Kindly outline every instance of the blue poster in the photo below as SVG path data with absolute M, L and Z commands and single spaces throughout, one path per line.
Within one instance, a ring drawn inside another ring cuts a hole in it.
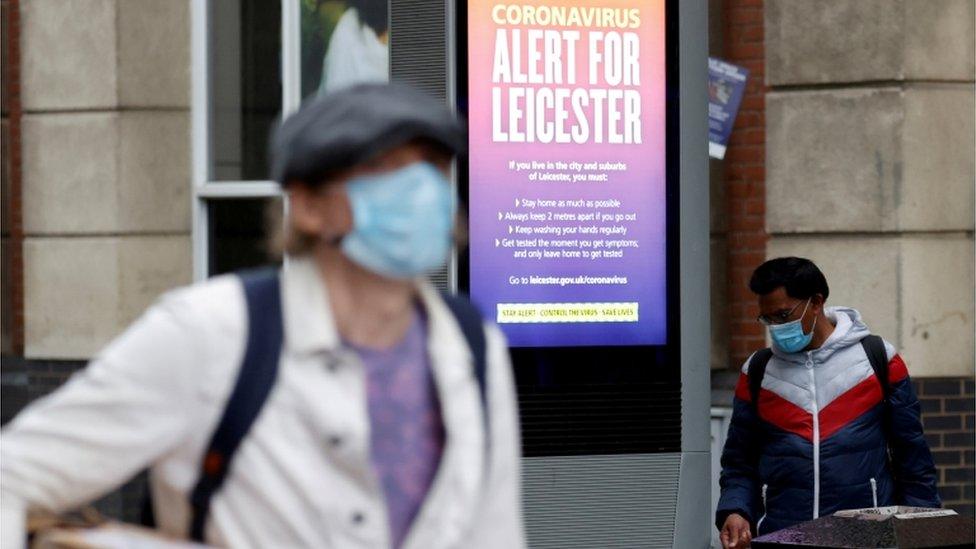
M 709 57 L 709 154 L 712 158 L 723 159 L 744 91 L 748 75 L 748 69 Z

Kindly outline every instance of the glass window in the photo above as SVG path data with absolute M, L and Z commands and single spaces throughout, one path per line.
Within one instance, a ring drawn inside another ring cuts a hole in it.
M 210 4 L 209 54 L 211 109 L 211 155 L 210 178 L 219 181 L 268 180 L 267 146 L 269 133 L 282 108 L 281 54 L 282 50 L 282 10 L 280 1 L 264 0 L 213 0 Z
M 208 201 L 209 235 L 210 239 L 209 275 L 213 276 L 241 269 L 269 264 L 272 260 L 269 251 L 269 240 L 271 224 L 269 208 L 281 208 L 281 198 L 258 198 L 254 199 L 225 199 Z
M 387 0 L 301 0 L 301 94 L 303 98 L 318 93 L 324 93 L 355 83 L 371 81 L 389 81 L 389 10 Z
M 194 76 L 207 82 L 194 93 L 194 107 L 204 111 L 194 128 L 207 150 L 196 150 L 194 162 L 201 180 L 195 180 L 194 269 L 198 279 L 268 262 L 266 208 L 283 208 L 280 189 L 269 180 L 268 145 L 270 133 L 282 114 L 296 109 L 302 99 L 364 81 L 389 81 L 389 0 L 210 0 L 192 4 L 195 16 L 207 22 L 200 27 L 194 59 Z

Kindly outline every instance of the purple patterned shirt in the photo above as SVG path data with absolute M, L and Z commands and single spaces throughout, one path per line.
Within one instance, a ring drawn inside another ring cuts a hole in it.
M 386 350 L 376 350 L 345 344 L 357 353 L 366 369 L 368 405 L 371 428 L 370 444 L 372 464 L 383 488 L 388 512 L 392 547 L 400 547 L 432 484 L 441 458 L 445 437 L 440 408 L 427 348 L 427 318 L 418 308 L 403 340 Z

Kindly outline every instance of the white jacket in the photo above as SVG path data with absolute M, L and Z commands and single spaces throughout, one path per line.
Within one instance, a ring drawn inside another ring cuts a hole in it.
M 318 93 L 323 94 L 356 84 L 366 82 L 389 82 L 389 47 L 379 39 L 374 30 L 362 23 L 357 10 L 350 7 L 340 18 L 331 36 L 323 61 L 322 77 Z
M 2 548 L 22 546 L 24 511 L 29 508 L 65 510 L 97 498 L 151 464 L 150 479 L 158 527 L 171 535 L 186 536 L 189 518 L 188 494 L 198 479 L 201 458 L 227 401 L 243 356 L 247 326 L 243 289 L 235 276 L 224 276 L 167 294 L 58 392 L 33 404 L 4 429 L 0 441 L 0 487 L 2 491 Z M 318 270 L 309 260 L 291 260 L 282 278 L 285 341 L 276 383 L 255 424 L 238 450 L 227 481 L 213 499 L 206 531 L 208 543 L 236 547 L 301 547 L 382 548 L 390 545 L 383 491 L 371 466 L 364 368 L 354 353 L 342 350 Z M 505 340 L 496 326 L 487 326 L 487 387 L 491 429 L 488 477 L 484 475 L 486 458 L 483 413 L 471 353 L 451 312 L 428 282 L 417 283 L 428 316 L 430 360 L 437 386 L 447 438 L 436 478 L 404 543 L 405 548 L 466 547 L 515 548 L 524 546 L 520 496 L 520 450 L 515 394 Z

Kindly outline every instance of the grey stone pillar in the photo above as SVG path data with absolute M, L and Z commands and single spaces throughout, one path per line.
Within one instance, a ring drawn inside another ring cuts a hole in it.
M 767 96 L 767 221 L 769 256 L 800 255 L 818 262 L 831 284 L 829 303 L 853 306 L 862 312 L 869 327 L 898 346 L 914 377 L 972 376 L 974 360 L 974 8 L 973 0 L 765 0 L 765 21 L 767 84 L 773 89 Z
M 177 0 L 34 0 L 22 4 L 23 192 L 25 296 L 25 355 L 30 358 L 88 358 L 137 316 L 161 291 L 191 280 L 190 228 L 189 39 L 189 2 Z

